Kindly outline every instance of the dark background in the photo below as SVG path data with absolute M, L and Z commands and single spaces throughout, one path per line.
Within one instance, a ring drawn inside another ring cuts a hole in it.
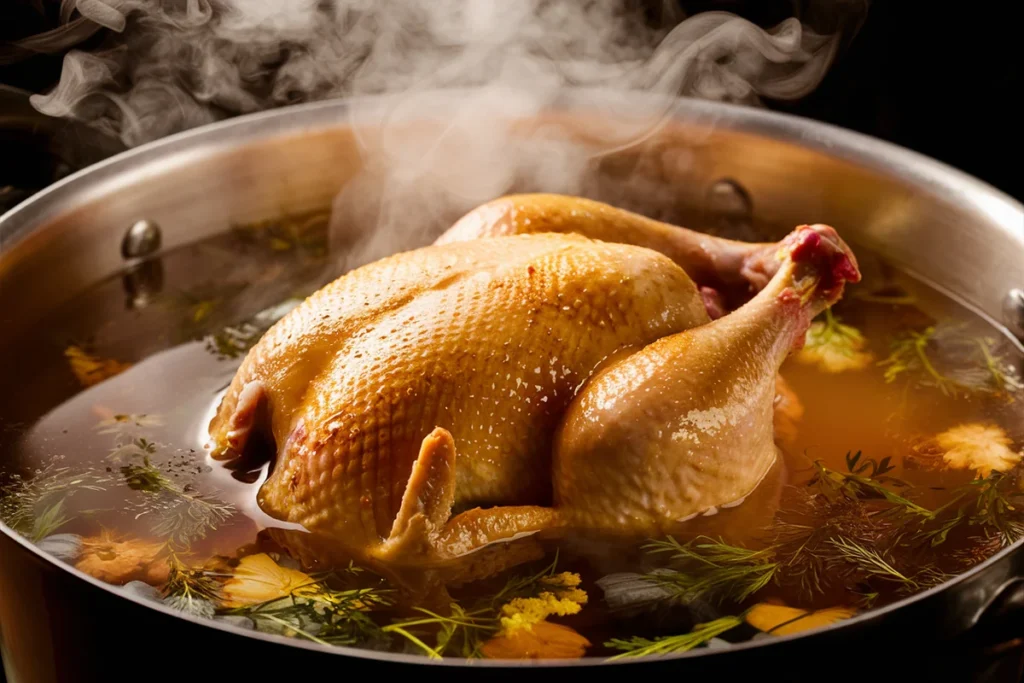
M 1024 50 L 1021 3 L 1017 0 L 978 0 L 969 3 L 908 0 L 680 0 L 679 5 L 689 14 L 707 10 L 728 10 L 767 27 L 794 15 L 820 31 L 830 32 L 841 24 L 845 43 L 822 85 L 799 103 L 767 102 L 771 108 L 811 117 L 891 141 L 955 166 L 1020 199 L 1024 193 L 1018 157 L 1021 147 L 1021 63 Z M 59 0 L 0 0 L 0 54 L 5 44 L 59 26 Z M 0 82 L 35 92 L 46 91 L 59 77 L 62 54 L 36 56 L 0 65 Z M 104 38 L 102 31 L 80 45 L 86 49 Z M 660 1 L 649 3 L 653 17 L 663 5 Z

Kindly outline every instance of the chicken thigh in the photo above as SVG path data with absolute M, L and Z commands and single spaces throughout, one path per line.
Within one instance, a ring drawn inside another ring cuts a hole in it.
M 270 330 L 245 358 L 209 428 L 216 458 L 228 459 L 268 452 L 273 466 L 258 498 L 266 513 L 330 538 L 352 555 L 385 563 L 423 566 L 462 557 L 486 546 L 553 529 L 648 535 L 719 506 L 738 504 L 774 465 L 773 406 L 778 366 L 801 341 L 811 318 L 841 297 L 844 283 L 860 279 L 854 256 L 830 226 L 801 226 L 778 244 L 754 245 L 716 239 L 589 201 L 534 194 L 489 204 L 463 219 L 434 245 L 386 258 L 348 273 L 306 300 Z M 711 322 L 709 296 L 703 296 L 688 271 L 709 288 L 742 285 L 757 295 L 735 311 Z

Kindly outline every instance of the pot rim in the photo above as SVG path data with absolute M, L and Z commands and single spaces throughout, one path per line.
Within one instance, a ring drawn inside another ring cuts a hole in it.
M 1005 231 L 1016 213 L 1024 225 L 1024 204 L 990 185 L 937 160 L 877 138 L 799 116 L 736 105 L 682 97 L 672 98 L 668 118 L 679 120 L 690 119 L 712 128 L 719 127 L 793 144 L 927 187 L 958 204 L 969 205 L 994 217 L 993 222 Z M 127 170 L 178 155 L 188 155 L 231 147 L 276 135 L 300 134 L 305 129 L 328 125 L 353 125 L 343 117 L 352 113 L 354 105 L 394 101 L 401 96 L 382 95 L 311 102 L 240 116 L 176 133 L 118 154 L 72 174 L 32 196 L 0 216 L 0 253 L 30 235 L 31 229 L 80 195 L 97 191 Z M 981 563 L 943 583 L 877 609 L 871 609 L 843 621 L 794 634 L 736 644 L 720 649 L 702 648 L 646 660 L 610 660 L 590 656 L 575 660 L 432 660 L 419 655 L 381 652 L 347 646 L 334 646 L 248 630 L 225 623 L 188 615 L 155 601 L 124 593 L 119 587 L 101 581 L 49 555 L 0 521 L 0 532 L 48 564 L 117 597 L 194 624 L 269 643 L 336 655 L 404 664 L 494 668 L 573 668 L 712 657 L 785 643 L 872 621 L 955 587 L 1024 548 L 1024 538 L 998 552 Z M 547 109 L 557 111 L 594 110 L 594 105 L 609 104 L 615 93 L 606 89 L 574 89 L 566 91 Z M 631 93 L 627 112 L 642 110 L 644 103 L 666 102 L 664 97 Z M 454 98 L 477 89 L 438 90 L 439 95 Z M 1024 250 L 1024 229 L 1015 238 Z M 1005 330 L 997 321 L 989 322 Z

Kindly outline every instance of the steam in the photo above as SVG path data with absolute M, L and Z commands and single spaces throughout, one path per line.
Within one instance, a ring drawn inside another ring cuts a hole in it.
M 337 196 L 333 236 L 350 247 L 350 266 L 431 239 L 445 222 L 476 205 L 515 188 L 588 194 L 593 156 L 630 145 L 655 131 L 678 95 L 755 105 L 763 98 L 796 99 L 815 89 L 834 59 L 841 35 L 818 35 L 793 17 L 768 30 L 726 12 L 706 12 L 682 20 L 665 1 L 659 22 L 629 2 L 562 0 L 175 0 L 77 0 L 81 15 L 118 33 L 114 47 L 93 53 L 74 51 L 66 56 L 59 85 L 32 102 L 43 114 L 80 119 L 131 146 L 223 118 L 302 102 L 363 95 L 402 95 L 358 103 L 351 116 L 380 124 L 360 139 L 367 168 Z M 629 125 L 603 132 L 599 148 L 570 143 L 557 125 L 520 130 L 521 122 L 549 109 L 568 88 L 598 88 L 618 92 L 624 105 L 642 93 L 645 108 Z M 445 124 L 427 138 L 405 135 L 405 123 L 434 116 Z M 460 88 L 456 98 L 442 93 Z

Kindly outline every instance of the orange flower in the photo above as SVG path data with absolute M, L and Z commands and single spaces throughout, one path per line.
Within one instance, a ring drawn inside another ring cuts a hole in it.
M 279 566 L 268 554 L 262 553 L 243 558 L 235 569 L 232 578 L 227 581 L 222 589 L 223 607 L 238 607 L 262 603 L 305 592 L 315 592 L 315 581 L 303 572 Z
M 131 363 L 123 363 L 110 359 L 105 359 L 88 354 L 78 346 L 69 346 L 65 351 L 65 356 L 68 360 L 72 371 L 83 387 L 90 387 L 106 380 L 132 367 Z
M 123 584 L 133 580 L 140 580 L 153 585 L 158 585 L 166 581 L 170 570 L 167 558 L 163 553 L 166 546 L 162 543 L 150 543 L 137 539 L 117 540 L 106 530 L 98 536 L 83 539 L 81 554 L 74 567 L 106 583 Z
M 838 607 L 814 611 L 810 611 L 777 604 L 759 603 L 747 612 L 746 621 L 751 625 L 764 632 L 780 636 L 796 633 L 828 625 L 840 620 L 852 617 L 856 612 L 853 608 Z
M 569 627 L 541 620 L 528 628 L 519 628 L 509 632 L 502 632 L 488 640 L 480 649 L 487 658 L 496 659 L 580 659 L 591 644 L 585 637 Z

